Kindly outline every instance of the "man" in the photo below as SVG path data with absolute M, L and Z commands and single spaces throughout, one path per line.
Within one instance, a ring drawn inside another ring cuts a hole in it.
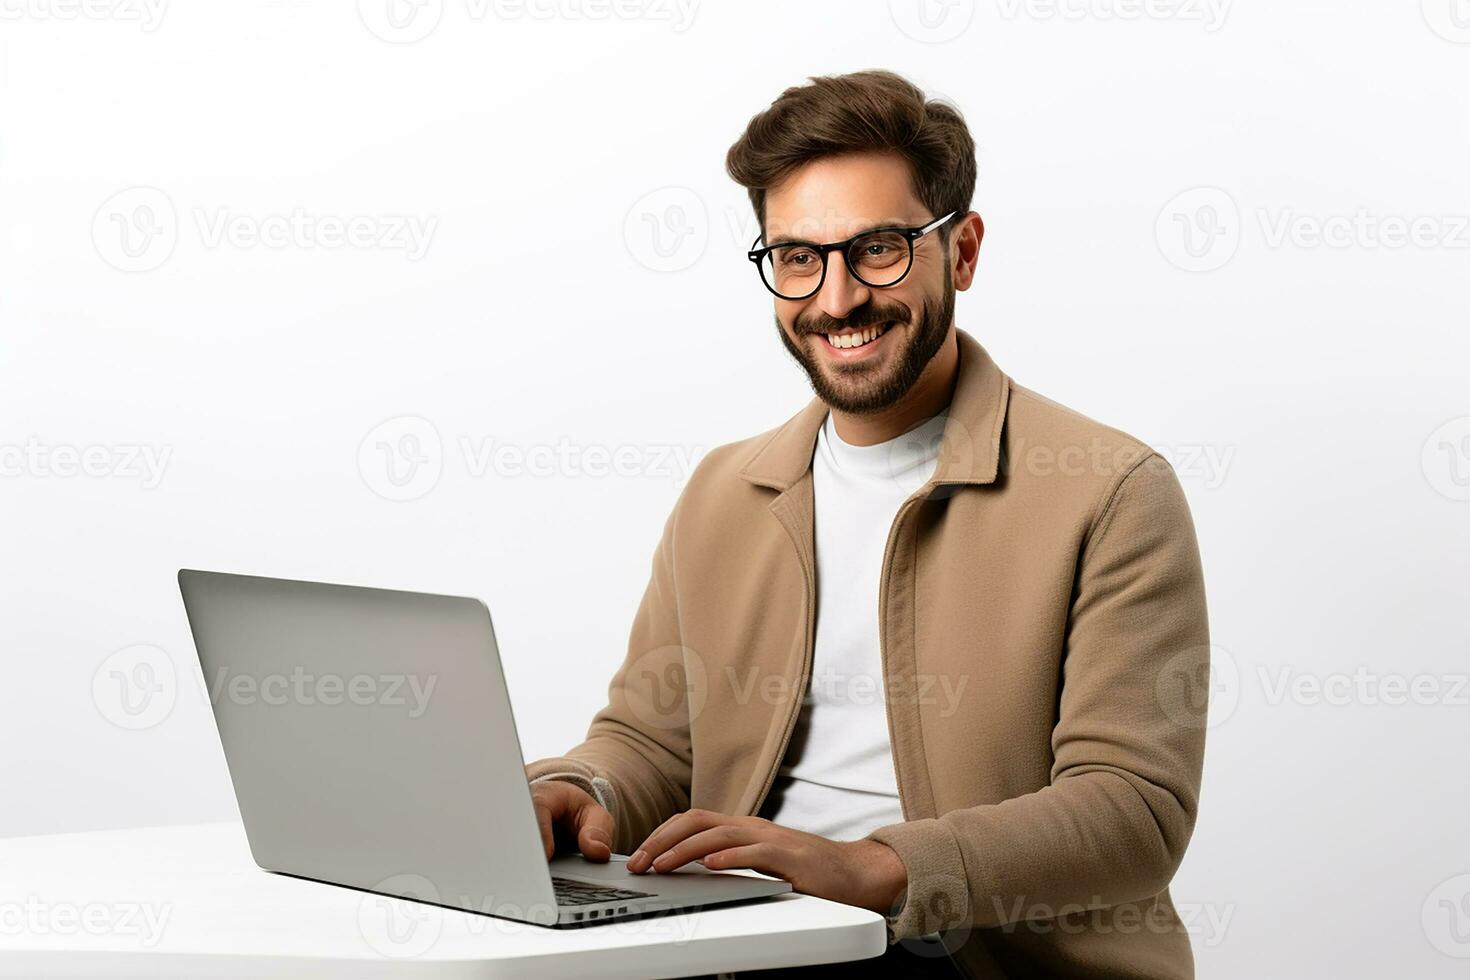
M 1015 385 L 954 321 L 954 293 L 972 286 L 985 226 L 970 206 L 975 178 L 974 143 L 959 113 L 889 72 L 860 72 L 791 88 L 751 122 L 726 159 L 732 177 L 747 188 L 763 233 L 749 257 L 774 300 L 779 338 L 808 374 L 818 398 L 780 428 L 707 454 L 665 525 L 624 662 L 582 745 L 527 767 L 549 855 L 559 843 L 595 860 L 630 851 L 629 871 L 656 874 L 698 859 L 711 869 L 750 868 L 790 880 L 797 890 L 887 914 L 894 957 L 971 976 L 1190 977 L 1193 967 L 1187 935 L 1166 891 L 1194 827 L 1203 750 L 1203 707 L 1194 697 L 1209 654 L 1202 576 L 1188 508 L 1172 470 L 1145 445 Z

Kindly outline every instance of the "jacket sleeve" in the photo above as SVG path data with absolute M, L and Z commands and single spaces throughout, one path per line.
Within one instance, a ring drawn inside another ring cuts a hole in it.
M 595 715 L 584 741 L 561 757 L 537 760 L 526 767 L 530 780 L 553 778 L 572 781 L 595 796 L 613 815 L 615 823 L 614 852 L 627 853 L 666 818 L 688 808 L 692 768 L 688 710 L 688 678 L 681 639 L 674 569 L 675 538 L 679 509 L 677 505 L 667 521 L 652 564 L 652 574 L 632 626 L 626 658 L 609 685 L 609 703 Z
M 1185 498 L 1171 467 L 1155 454 L 1141 460 L 1118 481 L 1084 539 L 1068 618 L 1050 784 L 1028 795 L 881 828 L 869 836 L 894 848 L 909 871 L 909 886 L 901 908 L 890 919 L 891 941 L 957 928 L 994 926 L 1149 899 L 1166 888 L 1183 856 L 1195 819 L 1203 758 L 1205 713 L 1201 692 L 1208 689 L 1209 643 L 1203 579 L 1194 531 Z

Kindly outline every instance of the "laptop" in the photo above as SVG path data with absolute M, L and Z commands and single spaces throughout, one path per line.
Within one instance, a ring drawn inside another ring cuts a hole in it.
M 181 569 L 179 585 L 253 858 L 266 871 L 548 926 L 565 927 L 761 898 L 791 891 L 790 883 L 746 874 L 711 872 L 694 863 L 668 874 L 630 875 L 622 855 L 600 864 L 572 855 L 546 860 L 489 612 L 477 599 Z

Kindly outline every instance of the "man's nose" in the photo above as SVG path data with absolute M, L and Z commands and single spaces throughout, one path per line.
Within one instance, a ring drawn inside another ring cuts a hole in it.
M 828 256 L 828 264 L 824 281 L 816 297 L 818 308 L 834 319 L 844 319 L 851 310 L 866 302 L 870 298 L 871 290 L 852 276 L 841 255 L 834 252 Z

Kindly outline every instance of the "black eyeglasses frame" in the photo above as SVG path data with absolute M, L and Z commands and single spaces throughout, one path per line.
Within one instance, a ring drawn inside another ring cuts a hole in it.
M 842 241 L 823 244 L 803 241 L 786 241 L 758 248 L 761 236 L 757 237 L 746 257 L 756 266 L 759 277 L 768 290 L 777 297 L 791 301 L 807 299 L 819 292 L 825 282 L 829 253 L 840 250 L 849 274 L 856 280 L 869 288 L 884 289 L 894 287 L 912 271 L 915 246 L 918 240 L 939 228 L 961 212 L 955 210 L 924 225 L 907 227 L 885 227 L 869 229 Z M 880 234 L 898 234 L 906 239 L 908 246 L 908 263 L 903 273 L 891 282 L 879 285 L 869 282 L 854 270 L 848 250 L 860 239 Z M 822 264 L 821 273 L 811 291 L 799 296 L 789 296 L 779 292 L 766 278 L 761 263 L 769 253 L 777 248 L 807 247 L 819 253 Z

